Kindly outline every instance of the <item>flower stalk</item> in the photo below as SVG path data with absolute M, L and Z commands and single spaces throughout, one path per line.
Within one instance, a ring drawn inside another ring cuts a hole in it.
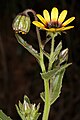
M 22 12 L 27 15 L 29 14 L 27 13 L 32 13 L 34 17 L 35 20 L 38 21 L 38 19 L 36 15 L 36 12 L 32 9 L 26 9 L 26 10 Z M 36 27 L 37 39 L 38 37 L 39 49 L 42 45 L 41 42 L 41 38 L 40 34 L 39 29 L 40 28 Z
M 65 19 L 67 14 L 67 10 L 63 10 L 59 16 L 58 18 L 58 9 L 55 7 L 53 7 L 51 13 L 51 18 L 48 11 L 46 10 L 43 11 L 43 18 L 40 14 L 36 14 L 34 10 L 30 9 L 28 9 L 24 11 L 20 14 L 19 15 L 15 20 L 12 26 L 13 26 L 13 31 L 14 29 L 15 33 L 17 28 L 17 33 L 23 33 L 27 34 L 29 32 L 30 28 L 30 18 L 28 13 L 30 12 L 33 14 L 35 21 L 31 22 L 36 26 L 36 31 L 38 40 L 39 48 L 39 52 L 36 50 L 29 44 L 25 41 L 17 34 L 16 33 L 16 37 L 19 43 L 31 53 L 37 60 L 41 68 L 42 73 L 41 74 L 42 80 L 43 78 L 44 86 L 44 92 L 43 92 L 40 94 L 42 99 L 44 102 L 44 108 L 43 113 L 42 120 L 48 120 L 49 116 L 50 110 L 51 105 L 55 102 L 60 95 L 61 91 L 63 77 L 66 69 L 71 64 L 67 64 L 68 56 L 68 48 L 64 50 L 61 51 L 62 47 L 62 43 L 60 40 L 60 43 L 54 48 L 55 41 L 55 37 L 62 32 L 69 29 L 73 28 L 75 26 L 66 26 L 76 18 L 74 17 L 72 17 L 67 20 L 64 22 Z M 19 108 L 16 106 L 18 113 L 21 117 L 22 120 L 37 120 L 40 114 L 38 111 L 39 107 L 36 108 L 35 105 L 30 104 L 30 102 L 24 101 L 25 104 L 23 105 L 20 102 L 19 104 Z M 48 42 L 46 37 L 45 44 L 47 44 L 50 40 L 51 44 L 50 49 L 50 53 L 47 53 L 44 48 L 46 46 L 42 44 L 42 42 L 39 29 L 40 27 L 40 30 L 46 30 L 46 32 L 48 36 L 49 34 L 50 38 Z M 46 56 L 48 60 L 48 68 L 46 68 L 44 58 L 44 56 Z M 39 19 L 42 22 L 38 22 L 38 17 Z M 27 109 L 24 109 L 24 105 L 25 105 L 25 108 Z M 25 116 L 22 114 L 25 113 Z M 34 112 L 35 114 L 32 113 Z M 27 117 L 26 115 L 27 112 Z M 33 111 L 32 109 L 33 107 Z M 24 110 L 24 112 L 22 111 Z M 30 114 L 29 112 L 30 110 Z M 23 110 L 22 109 L 23 107 Z

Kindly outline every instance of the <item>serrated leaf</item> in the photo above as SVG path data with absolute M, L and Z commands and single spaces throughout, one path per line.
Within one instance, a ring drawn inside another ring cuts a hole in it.
M 60 95 L 61 92 L 62 82 L 65 70 L 63 70 L 53 78 L 53 87 L 52 92 L 50 98 L 51 99 L 50 104 L 52 105 Z
M 4 111 L 0 110 L 0 120 L 13 120 L 4 113 L 2 112 Z
M 52 78 L 52 77 L 60 72 L 72 64 L 70 63 L 68 64 L 62 65 L 62 66 L 58 68 L 54 68 L 54 69 L 44 73 L 41 73 L 41 77 L 45 80 L 45 79 L 48 80 Z
M 40 58 L 38 52 L 29 44 L 25 41 L 24 40 L 19 34 L 15 34 L 16 37 L 18 42 L 26 49 L 36 58 L 39 60 Z

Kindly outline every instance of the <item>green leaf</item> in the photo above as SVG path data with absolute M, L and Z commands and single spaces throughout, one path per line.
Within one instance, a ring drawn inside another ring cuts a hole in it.
M 44 73 L 41 73 L 41 77 L 45 80 L 46 79 L 47 80 L 51 79 L 54 75 L 58 74 L 58 73 L 66 68 L 72 64 L 73 63 L 69 63 L 69 64 L 62 65 L 61 67 L 54 68 L 54 69 Z
M 62 84 L 62 80 L 65 72 L 65 69 L 61 71 L 57 74 L 53 76 L 51 80 L 52 80 L 52 84 L 50 90 L 51 91 L 50 96 L 50 104 L 52 105 L 60 95 L 61 91 Z M 40 95 L 40 96 L 45 103 L 45 92 L 42 92 Z
M 43 92 L 39 94 L 41 95 L 40 96 L 45 103 L 45 93 Z
M 22 114 L 22 109 L 21 108 L 18 108 L 18 106 L 17 105 L 15 105 L 16 107 L 17 112 L 17 111 L 22 120 L 26 120 L 25 115 Z M 20 107 L 21 107 L 21 106 Z
M 53 104 L 60 95 L 61 92 L 62 82 L 65 70 L 65 69 L 61 71 L 60 70 L 59 75 L 58 73 L 55 77 L 51 78 L 53 79 L 53 87 L 51 91 L 53 91 L 51 93 L 50 100 L 51 106 Z
M 29 44 L 25 41 L 23 39 L 19 34 L 15 34 L 16 37 L 19 43 L 26 49 L 36 58 L 39 60 L 40 58 L 38 52 Z
M 60 51 L 62 48 L 62 42 L 61 40 L 55 49 L 55 51 Z
M 0 120 L 13 120 L 5 114 L 4 114 L 2 110 L 0 110 Z
M 51 59 L 51 61 L 53 64 L 56 59 L 57 59 L 60 52 L 62 48 L 62 40 L 57 46 L 55 49 L 55 52 L 54 50 L 53 55 Z

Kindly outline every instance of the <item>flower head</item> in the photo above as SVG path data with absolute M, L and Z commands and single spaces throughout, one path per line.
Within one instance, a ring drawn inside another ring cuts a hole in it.
M 32 22 L 34 25 L 44 30 L 51 32 L 58 32 L 70 29 L 74 27 L 75 26 L 67 26 L 68 24 L 72 22 L 75 18 L 76 17 L 72 17 L 67 20 L 64 22 L 65 19 L 67 14 L 67 10 L 63 10 L 60 14 L 58 18 L 58 13 L 59 13 L 57 8 L 55 7 L 53 7 L 51 13 L 51 18 L 49 12 L 46 10 L 43 11 L 43 16 L 45 17 L 43 17 L 39 14 L 36 15 L 39 19 L 41 22 L 35 21 Z
M 20 32 L 23 34 L 27 34 L 29 32 L 30 28 L 30 17 L 25 15 L 26 14 L 20 13 L 22 14 L 17 15 L 13 22 L 12 26 L 14 31 L 17 33 L 21 33 Z

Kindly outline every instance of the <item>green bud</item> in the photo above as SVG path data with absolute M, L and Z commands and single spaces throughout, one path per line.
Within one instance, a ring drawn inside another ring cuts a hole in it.
M 60 52 L 59 57 L 60 64 L 68 60 L 68 48 L 64 49 L 64 50 Z
M 19 108 L 16 104 L 16 108 L 18 113 L 22 119 L 27 120 L 37 120 L 40 114 L 38 111 L 39 111 L 40 105 L 39 103 L 36 107 L 36 104 L 31 104 L 29 98 L 26 96 L 24 96 L 24 100 L 23 105 L 19 100 Z
M 29 32 L 30 28 L 31 20 L 30 22 L 30 17 L 29 16 L 22 13 L 22 14 L 17 15 L 13 22 L 12 26 L 13 30 L 17 33 L 21 33 L 20 32 L 23 34 L 27 34 Z

